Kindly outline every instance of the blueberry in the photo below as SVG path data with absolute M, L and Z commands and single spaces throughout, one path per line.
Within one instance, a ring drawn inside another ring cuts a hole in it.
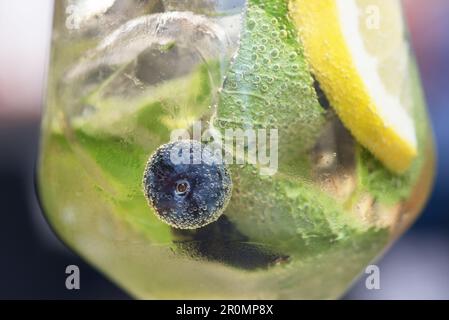
M 144 191 L 149 203 L 154 209 L 157 216 L 163 221 L 176 228 L 183 229 L 193 229 L 202 227 L 217 220 L 223 212 L 231 196 L 232 184 L 229 172 L 219 157 L 203 144 L 194 140 L 182 140 L 161 145 L 150 158 L 145 169 L 143 181 Z

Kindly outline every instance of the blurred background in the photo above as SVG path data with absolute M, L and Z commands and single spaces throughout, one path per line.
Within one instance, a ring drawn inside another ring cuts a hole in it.
M 40 211 L 34 188 L 34 169 L 38 148 L 40 118 L 48 57 L 51 26 L 52 0 L 47 0 L 0 0 L 0 222 L 0 298 L 36 298 L 40 299 L 55 298 L 64 299 L 101 298 L 124 299 L 129 298 L 126 294 L 85 263 L 62 244 L 53 234 Z M 449 66 L 449 0 L 404 0 L 405 10 L 420 70 L 435 134 L 438 152 L 438 166 L 434 191 L 422 216 L 415 224 L 387 253 L 378 263 L 381 274 L 381 290 L 366 290 L 363 276 L 346 295 L 345 299 L 449 299 L 449 216 L 447 207 L 449 199 Z M 81 290 L 68 291 L 65 287 L 65 267 L 71 264 L 78 265 L 81 271 Z

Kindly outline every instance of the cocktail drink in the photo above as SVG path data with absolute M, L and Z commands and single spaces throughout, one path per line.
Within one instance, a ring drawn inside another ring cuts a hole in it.
M 312 299 L 341 297 L 356 276 L 416 219 L 429 193 L 434 169 L 433 142 L 415 62 L 409 43 L 399 0 L 208 0 L 186 1 L 158 0 L 106 0 L 98 1 L 68 0 L 55 2 L 54 20 L 46 106 L 42 123 L 42 135 L 38 173 L 39 192 L 45 214 L 58 235 L 73 249 L 136 298 Z

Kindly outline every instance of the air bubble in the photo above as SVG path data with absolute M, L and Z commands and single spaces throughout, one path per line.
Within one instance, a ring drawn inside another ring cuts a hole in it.
M 275 48 L 270 52 L 271 57 L 276 58 L 279 56 L 279 50 Z
M 270 65 L 271 64 L 271 60 L 269 58 L 265 57 L 264 56 L 263 61 L 264 65 Z
M 286 30 L 282 30 L 280 31 L 280 35 L 282 38 L 286 38 L 288 35 L 287 31 Z
M 256 21 L 252 19 L 249 19 L 247 23 L 247 29 L 251 31 L 252 30 L 256 27 Z

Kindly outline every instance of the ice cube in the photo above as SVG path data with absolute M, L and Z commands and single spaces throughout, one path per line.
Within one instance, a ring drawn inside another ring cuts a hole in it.
M 147 93 L 154 86 L 187 74 L 200 65 L 221 64 L 224 76 L 226 63 L 237 49 L 238 36 L 240 28 L 240 16 L 236 15 L 217 18 L 210 18 L 190 12 L 164 12 L 139 17 L 125 23 L 103 39 L 96 47 L 90 51 L 66 73 L 64 79 L 66 87 L 73 91 L 68 94 L 79 99 L 94 93 L 103 99 L 115 96 L 125 97 Z M 217 83 L 216 91 L 221 84 Z

